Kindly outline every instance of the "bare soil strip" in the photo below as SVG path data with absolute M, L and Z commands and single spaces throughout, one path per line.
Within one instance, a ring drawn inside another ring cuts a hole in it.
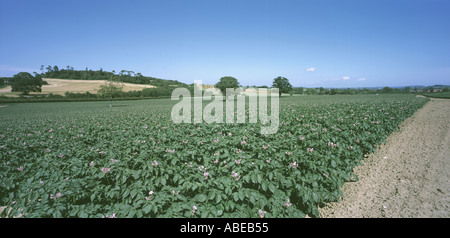
M 365 160 L 365 164 L 354 169 L 360 180 L 344 184 L 343 189 L 344 199 L 337 203 L 331 203 L 320 209 L 320 217 L 352 217 L 362 218 L 366 217 L 379 218 L 387 217 L 402 218 L 450 218 L 450 99 L 432 99 L 427 104 L 404 122 L 399 130 L 388 137 L 386 144 L 379 147 L 375 153 L 368 156 Z

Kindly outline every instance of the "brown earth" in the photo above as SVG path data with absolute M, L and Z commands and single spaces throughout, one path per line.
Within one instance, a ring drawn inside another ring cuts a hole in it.
M 388 137 L 386 144 L 379 147 L 374 154 L 370 154 L 365 160 L 365 164 L 354 169 L 359 181 L 346 183 L 342 187 L 344 199 L 337 203 L 331 203 L 319 209 L 320 217 L 381 218 L 385 217 L 394 218 L 450 218 L 450 99 L 432 99 L 427 104 L 402 124 L 399 131 L 395 132 Z

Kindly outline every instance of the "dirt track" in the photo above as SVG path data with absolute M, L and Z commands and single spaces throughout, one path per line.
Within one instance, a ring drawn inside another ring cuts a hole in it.
M 366 158 L 364 165 L 355 168 L 359 181 L 346 183 L 343 188 L 344 199 L 338 203 L 332 203 L 320 209 L 320 217 L 372 217 L 376 218 L 387 217 L 393 217 L 397 218 L 410 217 L 416 218 L 437 217 L 450 218 L 450 99 L 432 99 L 426 105 L 403 123 L 400 130 L 389 136 L 386 144 L 379 147 L 375 153 Z

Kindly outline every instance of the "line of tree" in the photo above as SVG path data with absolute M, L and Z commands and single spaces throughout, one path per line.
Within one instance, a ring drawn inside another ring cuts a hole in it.
M 12 79 L 12 77 L 0 77 L 0 87 L 7 85 L 9 85 L 9 81 L 13 80 Z
M 96 93 L 92 93 L 88 92 L 84 93 L 78 93 L 66 92 L 64 97 L 71 98 L 125 98 L 144 97 L 142 98 L 157 97 L 162 97 L 171 96 L 173 89 L 163 88 L 145 88 L 141 90 L 127 91 L 128 92 L 123 91 L 119 88 L 112 89 L 107 87 L 101 89 Z M 57 97 L 59 96 L 54 95 L 49 96 Z
M 215 84 L 215 87 L 219 89 L 222 93 L 224 95 L 225 95 L 225 91 L 228 87 L 229 88 L 235 89 L 241 87 L 241 86 L 237 79 L 233 77 L 229 76 L 225 76 L 220 79 L 218 83 Z M 284 77 L 280 76 L 276 78 L 273 81 L 272 87 L 274 88 L 278 88 L 279 90 L 280 97 L 282 93 L 287 93 L 291 92 L 293 88 L 288 79 Z M 262 86 L 260 88 L 269 88 L 266 86 Z M 259 87 L 254 86 L 254 88 L 258 88 Z
M 160 79 L 151 77 L 146 77 L 139 73 L 135 73 L 132 71 L 123 70 L 116 74 L 115 71 L 111 72 L 106 72 L 101 69 L 97 71 L 88 70 L 87 67 L 85 71 L 75 70 L 69 66 L 65 69 L 60 69 L 56 66 L 47 66 L 47 72 L 44 72 L 44 66 L 41 65 L 41 74 L 34 72 L 34 76 L 26 72 L 21 72 L 11 77 L 0 77 L 0 86 L 6 84 L 10 84 L 13 92 L 22 92 L 23 95 L 27 95 L 31 92 L 41 92 L 41 86 L 47 83 L 41 79 L 45 77 L 51 78 L 72 79 L 101 80 L 106 80 L 105 85 L 100 86 L 97 94 L 88 93 L 73 93 L 67 92 L 65 96 L 73 98 L 103 98 L 108 97 L 112 100 L 113 97 L 153 97 L 170 96 L 175 87 L 183 87 L 188 88 L 192 93 L 193 87 L 177 81 Z M 293 87 L 287 78 L 280 76 L 273 80 L 272 88 L 279 88 L 280 97 L 282 93 L 287 94 L 305 94 L 310 95 L 315 94 L 324 95 L 347 94 L 362 94 L 385 93 L 409 93 L 412 87 L 398 88 L 394 88 L 386 87 L 378 89 L 370 89 L 366 88 L 358 89 L 353 88 L 339 89 L 334 88 L 326 89 L 322 87 L 316 88 Z M 242 87 L 236 78 L 230 76 L 226 76 L 221 78 L 215 87 L 221 90 L 224 96 L 226 88 L 237 88 Z M 144 89 L 140 91 L 123 92 L 123 82 L 156 85 L 158 88 Z M 258 86 L 261 88 L 269 88 L 266 86 Z M 444 86 L 444 90 L 448 91 L 448 87 Z M 50 95 L 52 97 L 58 96 Z
M 117 91 L 113 93 L 99 92 L 95 93 L 87 92 L 82 93 L 78 92 L 67 92 L 63 95 L 50 93 L 48 94 L 33 94 L 32 96 L 21 94 L 19 98 L 25 97 L 39 99 L 91 99 L 93 100 L 98 99 L 107 100 L 123 98 L 149 98 L 170 97 L 173 89 L 147 88 L 144 89 L 139 91 Z M 0 98 L 13 100 L 18 98 L 0 96 Z M 193 95 L 193 88 L 188 88 L 191 92 Z
M 272 88 L 279 88 L 279 97 L 283 94 L 295 94 L 318 95 L 325 95 L 348 94 L 364 94 L 387 93 L 409 93 L 411 87 L 400 88 L 396 88 L 386 87 L 374 89 L 374 88 L 369 89 L 367 88 L 346 88 L 342 89 L 334 88 L 330 88 L 326 89 L 322 87 L 315 88 L 293 87 L 287 78 L 280 76 L 274 79 L 272 84 Z M 241 86 L 237 79 L 233 77 L 229 76 L 225 76 L 220 79 L 218 83 L 215 84 L 215 87 L 221 90 L 222 94 L 225 94 L 225 88 L 231 88 L 235 89 Z M 262 86 L 248 86 L 246 87 L 261 88 L 269 88 L 264 85 Z
M 158 87 L 180 87 L 187 86 L 186 84 L 173 80 L 159 79 L 159 78 L 144 76 L 140 73 L 136 73 L 130 70 L 122 70 L 118 72 L 114 70 L 111 72 L 105 71 L 101 68 L 98 70 L 93 70 L 86 67 L 85 70 L 76 70 L 70 66 L 66 66 L 66 68 L 60 68 L 56 65 L 52 67 L 50 65 L 45 68 L 44 69 L 44 65 L 41 65 L 41 72 L 42 78 L 74 79 L 75 80 L 113 80 L 122 82 L 126 83 L 143 84 L 147 84 L 152 85 Z
M 398 94 L 399 93 L 410 93 L 411 87 L 399 88 L 384 87 L 382 88 L 326 88 L 320 87 L 316 88 L 312 88 L 294 87 L 290 93 L 290 94 L 294 94 L 317 95 L 325 95 L 348 94 L 373 94 L 380 93 L 385 94 L 394 93 Z

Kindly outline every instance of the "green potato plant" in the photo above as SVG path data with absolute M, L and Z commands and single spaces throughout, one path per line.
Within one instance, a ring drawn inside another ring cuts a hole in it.
M 176 103 L 166 99 L 123 102 L 124 106 L 110 108 L 107 102 L 51 103 L 17 104 L 3 108 L 0 117 L 0 205 L 7 206 L 1 215 L 31 217 L 154 217 L 200 217 L 250 217 L 318 217 L 318 207 L 343 198 L 341 187 L 345 182 L 358 180 L 352 169 L 362 163 L 365 155 L 373 152 L 402 122 L 425 104 L 429 99 L 405 95 L 391 95 L 380 97 L 373 95 L 351 96 L 333 96 L 285 97 L 280 100 L 280 126 L 277 133 L 270 135 L 259 134 L 261 125 L 248 123 L 234 124 L 215 123 L 175 124 L 170 120 L 170 107 Z

